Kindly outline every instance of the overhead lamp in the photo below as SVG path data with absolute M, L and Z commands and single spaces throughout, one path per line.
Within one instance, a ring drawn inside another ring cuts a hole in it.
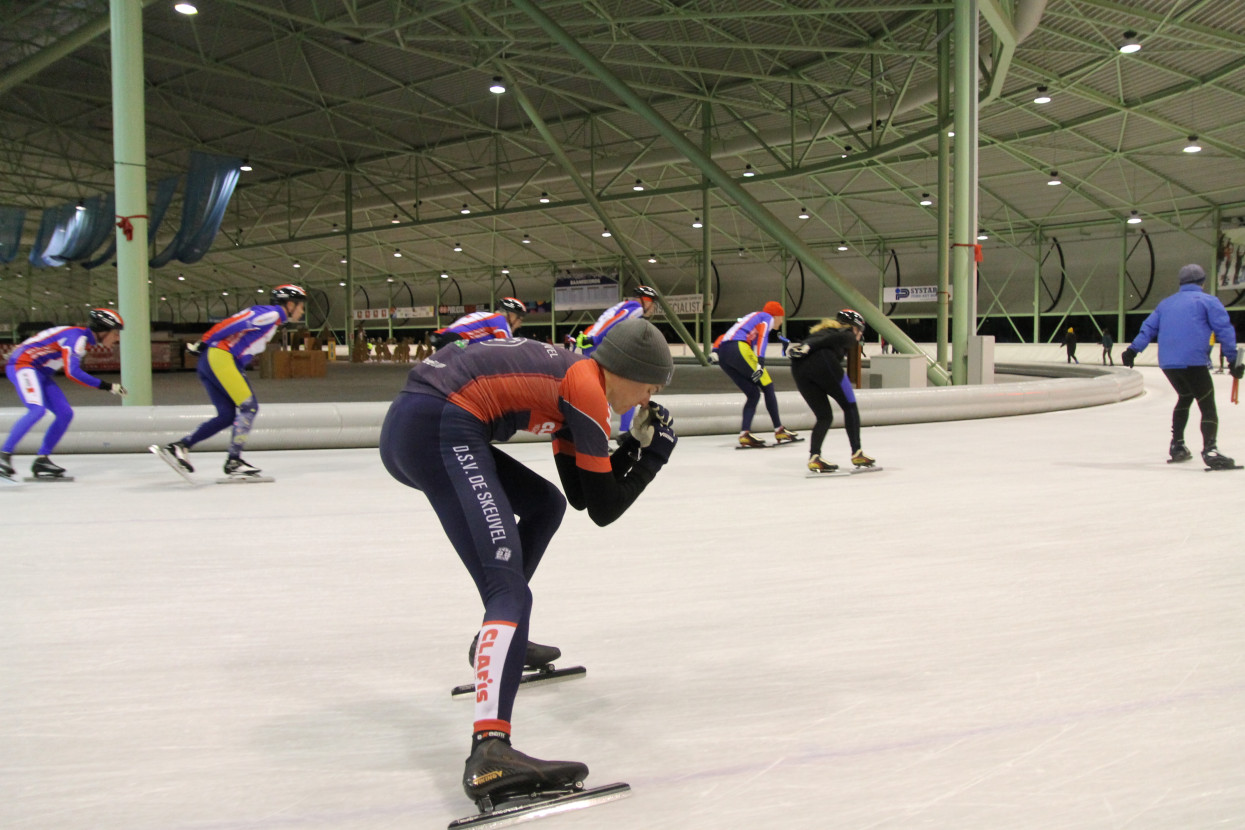
M 391 220 L 392 225 L 393 224 L 399 224 L 400 220 L 396 212 Z
M 248 159 L 244 159 L 240 166 L 239 170 L 242 172 L 250 172 L 254 169 L 250 164 Z
M 221 294 L 223 296 L 229 296 L 229 292 L 227 291 L 222 291 Z
M 1183 152 L 1192 154 L 1193 153 L 1197 153 L 1202 151 L 1202 147 L 1198 142 L 1198 135 L 1190 135 L 1188 138 L 1188 142 L 1183 149 Z
M 456 242 L 453 248 L 454 252 L 462 252 L 463 248 L 462 249 L 461 243 Z
M 603 228 L 601 235 L 602 237 L 607 238 L 611 237 L 612 235 L 608 228 Z
M 798 219 L 805 220 L 811 217 L 805 207 L 801 207 L 798 215 Z
M 547 193 L 548 192 L 542 192 L 540 197 L 538 201 L 542 204 L 548 204 L 551 200 Z
M 692 227 L 698 229 L 703 227 L 703 224 L 699 218 L 700 217 L 695 217 L 692 224 Z
M 923 193 L 919 202 L 920 206 L 931 206 L 933 203 L 932 199 L 929 193 Z
M 954 130 L 949 130 L 947 134 L 949 138 L 950 137 L 954 137 L 956 135 L 955 134 Z
M 177 278 L 180 281 L 185 281 L 185 276 L 181 274 L 179 274 Z
M 263 288 L 258 288 L 257 290 L 257 294 L 261 294 L 265 293 L 265 289 Z
M 1137 38 L 1137 31 L 1129 30 L 1124 32 L 1124 39 L 1118 47 L 1119 52 L 1125 54 L 1130 54 L 1138 52 L 1141 48 L 1141 45 Z
M 81 212 L 86 210 L 85 204 L 83 199 L 79 199 L 76 205 L 76 210 Z
M 332 232 L 339 232 L 339 228 L 337 223 L 335 222 L 333 223 L 332 224 Z
M 395 249 L 392 255 L 396 258 L 401 258 L 402 254 L 399 249 Z
M 443 271 L 440 275 L 441 280 L 442 279 L 448 279 L 449 277 L 448 273 Z
M 645 190 L 644 186 L 641 179 L 636 179 L 632 189 L 637 192 L 641 192 Z
M 655 254 L 650 254 L 647 261 L 651 264 L 655 264 L 658 261 Z
M 348 259 L 344 257 L 343 256 L 340 260 L 341 265 L 342 264 L 346 264 L 348 261 Z
M 470 209 L 465 202 L 460 210 L 460 214 L 467 215 L 471 213 Z
M 297 269 L 301 268 L 299 261 L 295 260 L 292 264 L 293 268 Z
M 977 238 L 980 241 L 985 241 L 989 239 L 988 234 L 983 231 L 979 231 Z
M 739 247 L 741 248 L 738 248 L 738 256 L 742 258 L 743 257 L 745 256 L 745 250 L 743 247 Z
M 506 88 L 501 77 L 499 76 L 494 76 L 488 90 L 494 94 L 502 94 L 506 92 Z
M 1043 104 L 1050 103 L 1052 99 L 1048 92 L 1048 88 L 1043 85 L 1039 85 L 1036 89 L 1037 94 L 1033 101 L 1036 104 Z
M 522 241 L 522 244 L 531 244 L 531 240 L 528 234 L 524 234 Z
M 1127 220 L 1126 220 L 1128 224 L 1139 224 L 1142 222 L 1142 218 L 1139 215 L 1137 210 L 1132 210 Z
M 1048 186 L 1057 186 L 1062 184 L 1062 182 L 1058 175 L 1057 170 L 1050 170 L 1050 177 L 1047 183 Z
M 742 175 L 745 177 L 752 177 L 756 175 L 756 172 L 753 168 L 751 164 L 746 164 Z
M 339 282 L 339 286 L 345 287 L 348 284 L 344 281 L 340 281 L 342 282 Z
M 388 283 L 392 283 L 395 281 L 393 277 L 388 277 L 387 280 Z
M 194 4 L 189 2 L 179 2 L 174 5 L 174 10 L 179 13 L 184 15 L 191 16 L 197 14 L 198 10 Z
M 503 265 L 501 269 L 501 273 L 504 274 L 509 274 L 510 270 L 507 266 Z
M 845 241 L 840 241 L 837 247 L 837 251 L 843 252 L 849 250 L 849 246 L 847 245 Z

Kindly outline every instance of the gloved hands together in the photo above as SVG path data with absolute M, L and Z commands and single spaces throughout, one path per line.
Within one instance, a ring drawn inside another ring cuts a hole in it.
M 810 350 L 808 345 L 804 343 L 798 343 L 788 348 L 788 356 L 793 359 L 798 359 L 807 356 Z
M 100 388 L 105 391 L 123 398 L 129 393 L 120 383 L 104 383 Z
M 1127 347 L 1122 354 L 1121 358 L 1123 365 L 1130 369 L 1133 368 L 1137 352 Z
M 669 411 L 663 406 L 651 401 L 648 406 L 641 409 L 633 419 L 629 432 L 639 442 L 640 446 L 645 448 L 649 447 L 659 427 L 672 427 L 673 419 Z
M 205 346 L 205 344 L 201 341 L 193 343 L 186 346 L 186 350 L 191 353 L 197 355 L 201 353 Z
M 750 379 L 752 383 L 761 385 L 764 372 L 763 368 L 757 367 L 751 374 Z

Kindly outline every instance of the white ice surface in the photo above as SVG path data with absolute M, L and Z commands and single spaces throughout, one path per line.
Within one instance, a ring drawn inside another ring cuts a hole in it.
M 866 429 L 865 448 L 887 469 L 872 475 L 809 481 L 802 472 L 806 446 L 736 453 L 731 437 L 690 437 L 630 513 L 604 530 L 572 511 L 536 576 L 533 639 L 558 645 L 587 678 L 519 694 L 514 745 L 529 754 L 588 762 L 590 784 L 630 781 L 633 798 L 541 821 L 540 827 L 711 830 L 722 828 L 1242 828 L 1245 814 L 1245 472 L 1203 473 L 1201 464 L 1165 465 L 1172 394 L 1157 370 L 1146 369 L 1148 394 L 1123 404 L 1035 416 Z M 391 481 L 372 450 L 256 453 L 249 459 L 277 477 L 273 485 L 188 487 L 151 455 L 56 456 L 77 482 L 0 487 L 5 546 L 0 562 L 0 828 L 7 830 L 355 830 L 437 828 L 474 810 L 459 788 L 473 707 L 449 697 L 450 686 L 467 680 L 466 650 L 481 612 L 473 587 L 421 495 Z M 1216 375 L 1223 452 L 1245 457 L 1245 410 L 1228 404 L 1228 378 Z M 524 443 L 511 453 L 554 477 L 548 446 Z M 845 434 L 832 430 L 826 451 L 846 463 Z M 201 454 L 201 478 L 214 479 L 221 455 Z M 1195 412 L 1188 443 L 1199 449 Z

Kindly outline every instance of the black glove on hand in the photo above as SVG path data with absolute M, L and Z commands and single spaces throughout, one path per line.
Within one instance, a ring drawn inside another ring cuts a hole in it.
M 205 347 L 205 344 L 201 341 L 190 344 L 187 344 L 186 349 L 189 352 L 197 355 L 201 353 Z
M 1242 363 L 1239 359 L 1236 363 L 1232 365 L 1229 371 L 1233 378 L 1239 380 L 1245 377 L 1245 363 Z
M 1138 353 L 1130 348 L 1126 348 L 1121 357 L 1123 365 L 1130 369 L 1134 367 L 1134 361 Z
M 640 458 L 637 462 L 637 466 L 642 467 L 654 476 L 667 462 L 678 440 L 676 433 L 669 424 L 654 423 L 654 435 L 649 445 L 642 450 Z
M 808 355 L 810 350 L 809 346 L 805 343 L 799 343 L 789 347 L 787 351 L 788 356 L 792 359 L 799 359 Z
M 752 373 L 750 377 L 751 382 L 758 385 L 762 383 L 762 377 L 764 372 L 763 368 L 757 367 Z
M 103 383 L 99 388 L 103 391 L 116 395 L 123 398 L 129 393 L 122 384 L 114 383 Z
M 629 432 L 639 443 L 641 447 L 648 447 L 652 441 L 655 433 L 655 429 L 659 426 L 672 426 L 673 419 L 667 408 L 654 402 L 650 402 L 648 406 L 640 410 L 633 419 Z

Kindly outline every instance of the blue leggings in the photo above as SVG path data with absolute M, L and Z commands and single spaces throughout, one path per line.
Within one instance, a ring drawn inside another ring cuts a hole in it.
M 773 382 L 760 386 L 750 380 L 754 370 L 740 354 L 739 341 L 728 341 L 721 344 L 718 349 L 719 365 L 736 384 L 745 395 L 746 399 L 742 415 L 741 430 L 750 431 L 759 399 L 764 395 L 765 405 L 775 430 L 782 426 Z
M 41 389 L 37 395 L 25 393 L 17 375 L 18 370 L 13 366 L 6 366 L 6 375 L 16 388 L 27 409 L 26 413 L 15 422 L 9 435 L 3 445 L 3 452 L 12 453 L 19 442 L 34 425 L 50 410 L 55 418 L 45 433 L 37 454 L 46 456 L 52 453 L 71 423 L 74 413 L 63 393 L 56 384 L 50 374 L 34 369 L 25 370 L 26 378 L 33 376 Z
M 248 437 L 258 410 L 258 404 L 248 382 L 231 355 L 221 349 L 208 349 L 198 360 L 196 372 L 217 411 L 216 416 L 199 425 L 194 432 L 180 439 L 187 447 L 191 447 L 232 425 L 233 429 L 228 453 L 232 457 L 240 457 L 241 450 Z
M 484 604 L 484 621 L 513 624 L 514 634 L 504 661 L 495 718 L 509 722 L 525 656 L 532 599 L 528 585 L 566 510 L 566 500 L 556 486 L 491 445 L 487 426 L 463 409 L 440 398 L 428 395 L 401 393 L 390 407 L 381 431 L 379 449 L 383 465 L 396 480 L 425 494 L 457 553 L 473 579 Z

